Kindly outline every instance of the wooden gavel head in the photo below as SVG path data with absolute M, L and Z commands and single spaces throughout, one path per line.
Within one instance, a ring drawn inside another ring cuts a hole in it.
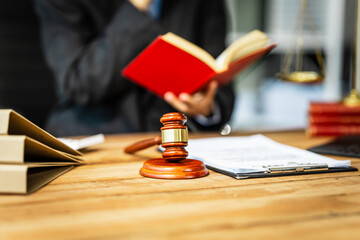
M 161 136 L 162 142 L 161 146 L 165 149 L 162 155 L 162 157 L 168 161 L 173 162 L 177 162 L 185 159 L 189 155 L 185 148 L 188 144 L 188 128 L 184 125 L 188 119 L 184 115 L 180 113 L 175 112 L 171 113 L 164 114 L 160 120 L 160 122 L 164 125 L 161 129 Z
M 146 177 L 166 179 L 184 179 L 204 177 L 204 176 L 208 175 L 208 170 L 202 162 L 194 159 L 187 159 L 188 153 L 185 148 L 188 144 L 188 130 L 185 125 L 187 118 L 181 113 L 174 112 L 170 113 L 164 114 L 160 120 L 160 122 L 164 125 L 161 129 L 161 137 L 157 137 L 141 141 L 130 146 L 125 149 L 125 152 L 131 153 L 141 149 L 161 143 L 162 147 L 166 150 L 162 153 L 162 158 L 157 158 L 148 160 L 145 162 L 140 170 L 140 174 Z

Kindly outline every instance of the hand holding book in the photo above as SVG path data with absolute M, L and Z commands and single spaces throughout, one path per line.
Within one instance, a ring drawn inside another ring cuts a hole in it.
M 174 93 L 170 92 L 166 92 L 164 95 L 164 99 L 172 106 L 179 111 L 191 117 L 193 117 L 200 114 L 208 118 L 213 112 L 215 101 L 215 96 L 217 89 L 217 81 L 213 80 L 201 91 L 199 91 L 191 95 L 187 93 L 181 93 L 178 98 Z

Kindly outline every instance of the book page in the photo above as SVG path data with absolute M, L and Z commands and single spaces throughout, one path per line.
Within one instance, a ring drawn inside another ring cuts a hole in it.
M 189 140 L 187 149 L 191 158 L 197 159 L 202 161 L 207 165 L 220 169 L 237 173 L 244 173 L 265 172 L 272 167 L 298 167 L 312 165 L 327 165 L 329 168 L 334 167 L 350 167 L 350 160 L 342 161 L 323 156 L 304 150 L 278 143 L 262 135 L 255 135 L 246 137 L 224 137 L 201 139 Z
M 184 51 L 197 58 L 203 62 L 216 71 L 219 71 L 218 66 L 215 61 L 215 60 L 208 52 L 196 45 L 190 42 L 185 39 L 178 36 L 170 32 L 162 36 L 162 39 Z
M 239 58 L 243 57 L 252 52 L 262 48 L 266 46 L 269 40 L 266 35 L 262 32 L 258 30 L 254 30 L 249 33 L 243 36 L 236 40 L 219 55 L 216 59 L 216 63 L 220 69 L 224 69 L 232 62 Z

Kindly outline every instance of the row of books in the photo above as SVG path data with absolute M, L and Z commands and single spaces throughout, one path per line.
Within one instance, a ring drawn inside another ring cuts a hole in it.
M 308 127 L 307 132 L 309 136 L 331 136 L 354 135 L 360 135 L 360 106 L 348 106 L 338 102 L 311 102 L 309 107 L 308 116 Z
M 24 194 L 34 192 L 57 177 L 73 168 L 75 166 L 83 163 L 82 157 L 82 153 L 70 147 L 31 122 L 13 110 L 5 109 L 0 109 L 0 193 L 17 193 Z

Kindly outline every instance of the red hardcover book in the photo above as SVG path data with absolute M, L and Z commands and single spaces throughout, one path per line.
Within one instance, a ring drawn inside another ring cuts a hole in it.
M 360 115 L 360 106 L 348 106 L 338 102 L 311 102 L 309 108 L 309 113 L 310 115 L 315 114 L 327 114 L 348 115 L 346 114 L 353 115 Z
M 360 125 L 352 124 L 330 124 L 326 125 L 322 124 L 321 125 L 317 124 L 310 124 L 307 130 L 307 134 L 310 136 L 332 136 L 353 135 L 360 135 Z
M 257 30 L 255 30 L 237 40 L 226 49 L 216 60 L 208 53 L 204 50 L 188 41 L 172 33 L 168 33 L 157 38 L 126 67 L 122 72 L 124 76 L 130 79 L 161 97 L 168 91 L 172 91 L 176 96 L 183 92 L 191 94 L 202 88 L 208 82 L 212 79 L 216 79 L 220 85 L 227 83 L 239 72 L 245 68 L 258 60 L 275 47 L 275 44 L 268 45 L 268 39 L 265 34 Z
M 360 112 L 358 115 L 352 114 L 310 114 L 309 117 L 309 123 L 312 124 L 360 124 Z

